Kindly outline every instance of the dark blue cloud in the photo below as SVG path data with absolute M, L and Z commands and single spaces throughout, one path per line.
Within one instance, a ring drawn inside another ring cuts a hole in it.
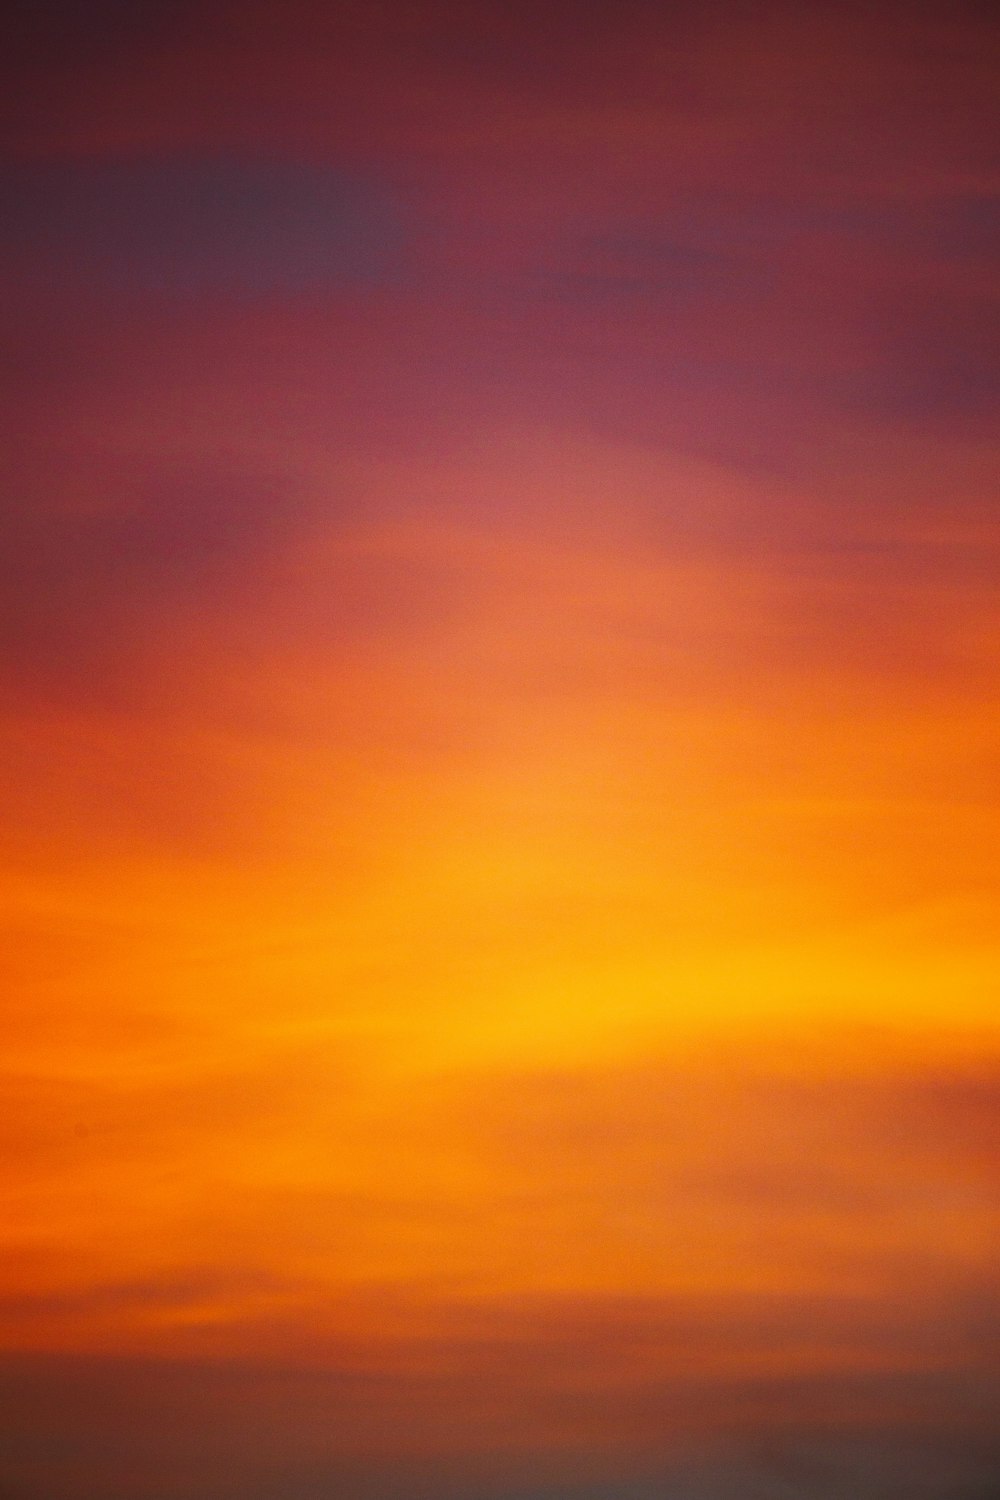
M 15 281 L 49 282 L 54 292 L 96 289 L 129 295 L 232 293 L 242 296 L 294 292 L 345 282 L 383 282 L 400 274 L 404 236 L 399 212 L 380 185 L 331 168 L 284 161 L 260 161 L 228 158 L 166 157 L 135 160 L 8 164 L 0 173 L 0 251 Z

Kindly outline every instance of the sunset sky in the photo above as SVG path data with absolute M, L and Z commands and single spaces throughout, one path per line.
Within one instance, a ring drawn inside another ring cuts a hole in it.
M 3 802 L 0 1162 L 0 1500 L 994 1500 L 1000 1493 L 1000 909 L 997 102 L 1000 35 L 984 4 L 613 0 L 287 0 L 18 0 L 1 91 L 0 233 L 4 482 L 0 538 L 0 796 Z

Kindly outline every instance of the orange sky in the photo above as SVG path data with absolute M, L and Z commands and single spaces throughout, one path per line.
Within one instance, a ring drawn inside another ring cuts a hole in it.
M 5 1500 L 392 1500 L 639 1500 L 787 1495 L 795 1500 L 983 1500 L 1000 1471 L 989 1415 L 997 1393 L 997 542 L 990 133 L 996 38 L 979 7 L 712 6 L 687 19 L 629 0 L 536 16 L 522 6 L 160 7 L 23 17 L 11 67 L 3 198 L 8 464 L 0 578 L 4 941 L 0 1491 Z

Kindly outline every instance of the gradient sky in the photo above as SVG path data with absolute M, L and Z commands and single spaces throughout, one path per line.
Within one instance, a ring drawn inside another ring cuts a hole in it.
M 1000 1493 L 1000 1008 L 998 998 L 997 84 L 1000 34 L 980 3 L 490 3 L 456 0 L 19 3 L 1 91 L 0 230 L 4 482 L 0 540 L 2 1104 L 0 1118 L 0 1498 L 26 1500 L 990 1500 Z

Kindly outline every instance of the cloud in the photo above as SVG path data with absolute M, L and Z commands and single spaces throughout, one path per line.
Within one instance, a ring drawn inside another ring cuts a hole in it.
M 665 1494 L 696 1500 L 839 1500 L 847 1492 L 861 1500 L 983 1500 L 1000 1470 L 1000 1456 L 986 1424 L 961 1418 L 965 1390 L 941 1376 L 917 1386 L 903 1377 L 804 1379 L 790 1385 L 716 1385 L 714 1394 L 696 1381 L 604 1400 L 576 1393 L 558 1399 L 521 1388 L 531 1371 L 495 1387 L 465 1373 L 450 1381 L 255 1364 L 58 1357 L 4 1358 L 0 1379 L 6 1417 L 1 1462 L 16 1496 L 18 1483 L 73 1500 L 119 1493 L 168 1500 L 233 1500 L 251 1494 L 271 1500 L 344 1494 L 370 1500 L 406 1495 L 476 1500 L 658 1500 Z M 621 1445 L 627 1433 L 641 1438 L 631 1457 Z M 562 1440 L 553 1450 L 545 1439 L 562 1428 Z M 577 1446 L 566 1446 L 566 1431 L 575 1430 Z M 874 1422 L 879 1413 L 889 1418 L 880 1432 Z
M 98 292 L 127 299 L 231 295 L 241 298 L 293 293 L 354 282 L 377 283 L 394 277 L 401 263 L 403 233 L 399 217 L 387 194 L 372 183 L 332 167 L 219 155 L 8 163 L 0 169 L 0 211 L 4 225 L 0 247 L 10 277 L 17 288 L 42 286 L 55 299 Z
M 144 650 L 172 618 L 199 600 L 220 607 L 223 600 L 245 595 L 305 524 L 306 508 L 288 484 L 269 476 L 214 466 L 155 465 L 109 457 L 101 464 L 65 465 L 42 475 L 46 490 L 41 503 L 29 486 L 23 500 L 15 499 L 0 519 L 0 648 L 8 683 L 19 682 L 30 692 L 100 701 L 126 693 L 142 680 Z

